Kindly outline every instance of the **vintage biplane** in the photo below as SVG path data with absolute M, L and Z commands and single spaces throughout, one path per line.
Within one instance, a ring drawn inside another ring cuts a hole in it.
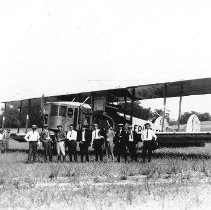
M 62 95 L 44 96 L 35 98 L 14 100 L 15 101 L 4 101 L 4 110 L 6 110 L 8 106 L 15 106 L 19 108 L 19 118 L 24 117 L 25 119 L 25 131 L 26 133 L 29 125 L 30 124 L 34 123 L 30 116 L 31 112 L 36 108 L 40 110 L 42 122 L 44 124 L 48 124 L 51 130 L 56 131 L 58 123 L 63 126 L 64 130 L 68 130 L 69 125 L 73 124 L 78 131 L 84 123 L 86 125 L 90 128 L 95 121 L 103 126 L 110 125 L 114 127 L 119 123 L 128 123 L 132 124 L 135 131 L 139 134 L 144 128 L 146 121 L 134 116 L 134 104 L 136 101 L 148 99 L 163 98 L 164 100 L 163 116 L 159 120 L 160 124 L 160 128 L 153 127 L 157 131 L 158 141 L 161 146 L 176 145 L 187 145 L 196 144 L 200 145 L 206 142 L 211 142 L 211 132 L 192 132 L 194 131 L 182 132 L 180 130 L 180 124 L 178 124 L 178 132 L 166 132 L 165 127 L 166 99 L 168 97 L 180 97 L 179 108 L 179 119 L 181 115 L 182 96 L 211 94 L 211 78 L 201 78 L 203 79 L 184 80 L 180 81 L 142 85 L 109 89 L 106 90 L 102 89 L 95 91 L 86 91 L 78 93 L 74 93 L 74 92 Z M 23 139 L 23 134 L 13 134 L 13 139 Z M 4 128 L 5 117 L 3 116 L 2 128 Z M 19 133 L 19 127 L 16 132 Z M 129 112 L 128 111 L 128 106 L 130 107 Z

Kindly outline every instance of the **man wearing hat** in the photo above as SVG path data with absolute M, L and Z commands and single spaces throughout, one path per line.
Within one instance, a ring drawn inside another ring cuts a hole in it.
M 49 161 L 52 162 L 52 140 L 50 135 L 50 131 L 48 129 L 48 125 L 44 125 L 42 130 L 40 134 L 40 140 L 43 144 L 44 150 L 44 161 L 46 162 L 48 159 L 49 156 Z
M 72 162 L 72 156 L 74 156 L 74 161 L 77 162 L 77 131 L 75 131 L 73 126 L 72 124 L 68 127 L 70 127 L 70 129 L 67 133 L 68 146 L 68 150 L 70 162 Z
M 60 125 L 57 126 L 58 130 L 58 131 L 56 135 L 57 147 L 58 160 L 59 162 L 62 158 L 63 156 L 63 163 L 65 160 L 65 147 L 66 133 L 62 130 L 62 126 Z
M 27 163 L 35 162 L 37 157 L 37 148 L 40 144 L 40 137 L 39 132 L 35 129 L 37 129 L 37 126 L 36 125 L 32 125 L 32 130 L 27 133 L 24 138 L 25 140 L 29 142 L 29 153 Z M 33 161 L 32 159 L 33 157 Z
M 9 148 L 9 144 L 10 134 L 10 129 L 6 129 L 6 130 L 3 134 L 2 140 L 3 152 L 8 152 Z
M 98 161 L 98 155 L 100 158 L 101 163 L 103 160 L 103 153 L 102 149 L 103 143 L 103 138 L 104 138 L 100 133 L 100 129 L 99 129 L 97 124 L 94 124 L 94 130 L 92 132 L 92 139 L 91 146 L 93 146 L 95 154 L 95 161 Z
M 156 138 L 155 132 L 151 129 L 151 125 L 148 123 L 146 123 L 145 126 L 145 130 L 142 131 L 141 138 L 143 142 L 143 152 L 142 154 L 143 162 L 145 162 L 146 155 L 148 152 L 148 162 L 152 161 L 151 160 L 152 148 L 152 143 L 153 137 L 156 141 L 157 136 Z
M 129 125 L 128 127 L 128 131 L 126 133 L 126 139 L 127 145 L 131 159 L 131 161 L 137 161 L 137 156 L 136 147 L 138 142 L 137 139 L 137 133 L 134 131 L 132 131 L 132 125 Z
M 125 163 L 127 160 L 127 156 L 126 145 L 125 132 L 123 128 L 123 124 L 119 124 L 118 127 L 118 131 L 116 133 L 114 138 L 115 148 L 117 156 L 117 161 L 120 162 L 120 158 L 121 156 L 124 157 Z
M 82 127 L 78 134 L 79 145 L 80 149 L 81 158 L 81 162 L 83 162 L 84 158 L 85 155 L 85 157 L 87 162 L 89 162 L 88 148 L 91 142 L 91 134 L 90 132 L 85 125 L 82 125 Z

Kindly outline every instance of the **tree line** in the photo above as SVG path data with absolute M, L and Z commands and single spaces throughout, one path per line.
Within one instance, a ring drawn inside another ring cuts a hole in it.
M 12 106 L 7 108 L 5 112 L 2 108 L 2 111 L 0 117 L 0 124 L 2 127 L 3 114 L 4 112 L 5 120 L 5 125 L 3 125 L 7 128 L 22 128 L 26 126 L 26 116 L 28 112 L 28 108 L 27 107 L 23 107 L 21 111 L 16 107 Z M 31 110 L 30 111 L 30 115 L 29 126 L 33 125 L 31 124 L 35 124 L 39 127 L 43 126 L 42 125 L 42 114 L 40 106 L 33 106 Z

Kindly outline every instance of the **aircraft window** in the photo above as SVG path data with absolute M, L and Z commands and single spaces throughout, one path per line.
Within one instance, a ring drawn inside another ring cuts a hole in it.
M 51 108 L 51 115 L 54 116 L 58 116 L 58 106 L 56 105 L 52 105 Z
M 73 109 L 72 108 L 68 108 L 67 112 L 67 116 L 70 118 L 72 118 L 73 114 Z
M 66 117 L 66 111 L 67 107 L 65 106 L 60 106 L 59 111 L 59 116 Z

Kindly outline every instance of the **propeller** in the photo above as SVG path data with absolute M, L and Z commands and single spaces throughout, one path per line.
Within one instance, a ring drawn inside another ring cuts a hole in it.
M 114 130 L 115 124 L 112 117 L 111 117 L 104 113 L 101 113 L 97 111 L 93 111 L 89 109 L 84 108 L 83 105 L 84 104 L 80 105 L 80 109 L 83 114 L 88 115 L 92 115 L 96 117 L 97 118 L 101 118 L 101 117 L 105 118 L 108 125 L 113 127 Z M 110 121 L 111 123 L 108 122 Z

